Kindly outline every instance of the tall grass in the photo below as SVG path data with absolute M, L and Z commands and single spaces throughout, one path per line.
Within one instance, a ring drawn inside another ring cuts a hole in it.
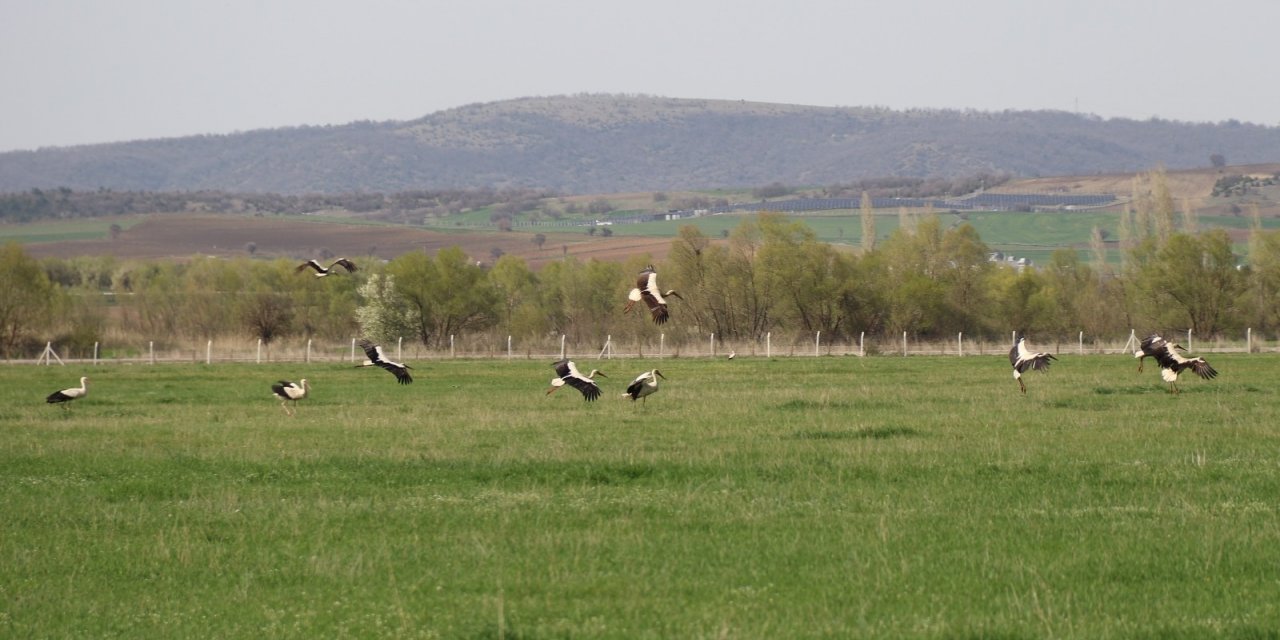
M 1183 380 L 1183 394 L 1171 396 L 1150 368 L 1140 376 L 1128 356 L 1064 357 L 1045 375 L 1031 375 L 1022 396 L 1002 356 L 604 361 L 606 397 L 591 405 L 569 388 L 546 397 L 549 362 L 442 361 L 421 364 L 413 384 L 402 388 L 383 372 L 340 364 L 103 366 L 90 370 L 90 396 L 65 409 L 43 403 L 48 392 L 76 383 L 83 369 L 0 367 L 0 636 L 19 637 L 738 637 L 1274 637 L 1280 627 L 1280 445 L 1276 355 L 1215 355 L 1216 381 Z M 291 419 L 270 396 L 270 382 L 305 377 L 314 388 Z M 618 398 L 629 378 L 655 365 L 669 378 L 643 405 Z

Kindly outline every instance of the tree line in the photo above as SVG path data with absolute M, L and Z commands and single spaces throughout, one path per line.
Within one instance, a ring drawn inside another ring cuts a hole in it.
M 1265 335 L 1280 328 L 1280 231 L 1265 231 L 1256 223 L 1249 237 L 1249 263 L 1242 266 L 1224 230 L 1197 231 L 1188 212 L 1180 222 L 1158 189 L 1121 218 L 1122 263 L 1107 263 L 1101 233 L 1095 229 L 1090 258 L 1074 250 L 1058 250 L 1043 267 L 1018 270 L 989 260 L 990 250 L 967 222 L 947 227 L 937 216 L 907 217 L 889 238 L 856 252 L 821 242 L 806 224 L 768 213 L 745 219 L 725 238 L 710 238 L 691 225 L 681 228 L 666 259 L 656 264 L 663 287 L 679 290 L 669 324 L 657 328 L 642 314 L 620 315 L 627 292 L 650 257 L 637 255 L 622 263 L 566 258 L 534 271 L 519 257 L 505 255 L 484 267 L 456 247 L 430 254 L 410 252 L 385 263 L 364 262 L 359 272 L 314 279 L 284 259 L 198 257 L 182 263 L 125 261 L 110 257 L 36 260 L 14 242 L 0 248 L 0 356 L 31 357 L 49 340 L 76 354 L 102 340 L 182 340 L 242 336 L 272 342 L 289 336 L 344 341 L 357 334 L 384 341 L 403 337 L 433 348 L 447 348 L 450 336 L 485 333 L 532 343 L 568 335 L 580 343 L 602 344 L 607 336 L 656 344 L 659 332 L 670 345 L 703 340 L 709 332 L 729 341 L 821 334 L 832 341 L 854 341 L 861 332 L 891 336 L 906 332 L 919 339 L 950 339 L 960 332 L 976 338 L 1003 339 L 1016 329 L 1044 340 L 1073 338 L 1079 330 L 1089 335 L 1124 335 L 1132 328 L 1220 335 L 1251 327 Z
M 421 216 L 443 216 L 493 206 L 512 208 L 556 195 L 546 190 L 518 188 L 498 189 L 490 188 L 417 190 L 388 193 L 362 192 L 324 194 L 286 195 L 271 193 L 242 193 L 212 190 L 184 191 L 119 191 L 108 189 L 81 191 L 61 187 L 47 190 L 36 188 L 20 192 L 0 193 L 0 222 L 26 222 L 48 219 L 65 219 L 149 213 L 171 213 L 176 212 L 301 214 L 329 210 L 396 215 L 411 212 Z

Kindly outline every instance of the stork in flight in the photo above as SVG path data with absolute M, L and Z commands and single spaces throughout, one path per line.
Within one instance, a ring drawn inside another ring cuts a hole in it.
M 381 347 L 366 339 L 360 339 L 358 343 L 366 353 L 368 359 L 357 367 L 370 366 L 378 366 L 392 373 L 400 384 L 410 384 L 413 380 L 408 371 L 412 366 L 392 361 L 385 357 Z
M 272 385 L 272 390 L 275 396 L 281 398 L 281 405 L 288 416 L 296 416 L 296 404 L 298 400 L 306 397 L 309 392 L 309 385 L 307 379 L 303 378 L 298 385 L 290 381 L 282 380 Z M 290 410 L 288 404 L 291 400 L 295 409 Z
M 339 258 L 332 263 L 326 268 L 313 259 L 299 265 L 295 268 L 295 272 L 300 272 L 308 268 L 315 270 L 315 278 L 324 277 L 336 272 L 335 267 L 340 266 L 344 267 L 348 272 L 353 272 L 357 271 L 356 264 L 345 258 Z
M 1134 357 L 1139 360 L 1138 369 L 1139 374 L 1143 371 L 1143 363 L 1146 357 L 1155 357 L 1168 345 L 1173 349 L 1182 349 L 1181 346 L 1175 343 L 1169 343 L 1159 335 L 1153 333 L 1140 342 L 1139 349 L 1134 352 Z
M 636 377 L 627 388 L 622 397 L 630 397 L 633 402 L 638 399 L 644 400 L 647 396 L 657 392 L 659 383 L 658 378 L 666 379 L 657 368 L 645 372 Z
M 87 395 L 87 390 L 88 377 L 80 377 L 80 387 L 73 387 L 56 391 L 45 398 L 48 404 L 61 404 L 65 410 L 69 405 L 63 404 L 74 400 L 82 398 Z
M 548 396 L 566 384 L 575 388 L 581 392 L 585 400 L 589 402 L 597 399 L 601 394 L 601 390 L 593 379 L 597 374 L 603 377 L 609 377 L 598 370 L 593 369 L 589 374 L 584 376 L 578 369 L 573 361 L 566 359 L 553 363 L 557 376 L 550 381 L 551 388 L 546 392 Z
M 1178 345 L 1161 340 L 1157 343 L 1153 343 L 1152 347 L 1155 351 L 1154 356 L 1161 367 L 1161 375 L 1163 380 L 1169 384 L 1169 392 L 1176 394 L 1180 392 L 1176 384 L 1179 376 L 1185 369 L 1190 369 L 1201 378 L 1207 380 L 1215 378 L 1219 373 L 1201 357 L 1188 358 L 1177 352 Z
M 668 305 L 665 297 L 672 296 L 683 299 L 675 290 L 667 290 L 664 294 L 658 286 L 656 279 L 656 270 L 650 265 L 639 273 L 636 282 L 636 287 L 631 290 L 628 296 L 628 302 L 624 309 L 624 313 L 628 313 L 636 302 L 643 300 L 650 312 L 654 323 L 661 325 L 667 322 L 669 316 Z
M 1023 373 L 1029 370 L 1045 371 L 1056 357 L 1049 353 L 1033 353 L 1025 345 L 1025 338 L 1020 336 L 1009 353 L 1009 357 L 1013 370 L 1013 376 L 1018 382 L 1021 390 L 1025 395 L 1026 389 L 1021 377 Z

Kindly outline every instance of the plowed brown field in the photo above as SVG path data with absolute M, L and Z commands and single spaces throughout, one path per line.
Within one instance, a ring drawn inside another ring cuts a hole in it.
M 591 237 L 582 232 L 545 234 L 547 239 L 541 250 L 532 242 L 533 234 L 512 232 L 441 232 L 415 228 L 318 222 L 278 217 L 254 217 L 199 215 L 156 215 L 120 233 L 116 239 L 66 241 L 25 245 L 25 250 L 33 256 L 65 258 L 88 255 L 112 255 L 122 258 L 161 259 L 184 259 L 199 255 L 228 257 L 249 255 L 247 247 L 253 242 L 258 257 L 318 258 L 324 251 L 354 259 L 371 256 L 387 260 L 411 251 L 435 252 L 449 246 L 460 246 L 472 259 L 492 264 L 495 247 L 505 254 L 522 257 L 533 269 L 566 255 L 619 262 L 633 256 L 648 254 L 656 261 L 665 257 L 670 247 L 671 238 Z

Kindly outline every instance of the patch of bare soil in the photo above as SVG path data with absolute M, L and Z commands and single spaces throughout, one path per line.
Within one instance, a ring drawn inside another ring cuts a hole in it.
M 1085 194 L 1108 193 L 1126 197 L 1132 192 L 1134 179 L 1149 174 L 1149 170 L 1136 173 L 1110 174 L 1100 174 L 1089 176 L 1058 176 L 1013 180 L 991 191 L 1004 193 L 1080 193 Z M 1208 200 L 1217 180 L 1225 175 L 1244 174 L 1272 175 L 1280 171 L 1280 163 L 1165 171 L 1166 179 L 1171 195 L 1176 199 L 1186 198 Z
M 373 257 L 387 260 L 411 251 L 435 252 L 446 247 L 459 246 L 473 259 L 490 265 L 501 254 L 520 256 L 534 269 L 565 256 L 621 262 L 634 255 L 650 254 L 655 261 L 665 257 L 671 245 L 671 238 L 589 237 L 585 233 L 546 234 L 547 242 L 540 248 L 532 242 L 533 234 L 510 232 L 443 232 L 413 228 L 316 222 L 290 217 L 253 217 L 173 214 L 155 216 L 120 233 L 116 239 L 88 240 L 31 244 L 23 247 L 32 256 L 66 258 L 90 255 L 111 255 L 126 259 L 187 259 L 198 255 L 226 257 L 252 255 L 263 257 L 285 257 L 303 260 L 330 254 L 354 259 Z

